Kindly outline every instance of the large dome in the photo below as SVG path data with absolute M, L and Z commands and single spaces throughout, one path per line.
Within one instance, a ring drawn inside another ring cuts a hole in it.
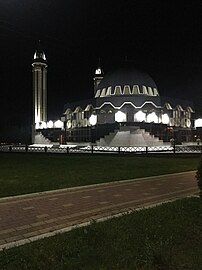
M 135 86 L 133 85 L 137 85 L 140 87 L 144 86 L 153 88 L 157 88 L 156 84 L 154 81 L 148 74 L 133 68 L 120 68 L 105 75 L 104 77 L 97 88 L 97 89 L 101 89 L 105 88 L 112 87 L 112 89 L 117 86 L 119 86 L 123 87 L 127 85 L 131 87 Z

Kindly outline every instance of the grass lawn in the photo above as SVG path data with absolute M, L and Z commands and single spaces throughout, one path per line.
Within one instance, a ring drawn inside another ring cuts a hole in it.
M 197 168 L 200 158 L 196 156 L 172 156 L 174 155 L 151 156 L 139 155 L 141 156 L 123 155 L 80 155 L 76 154 L 64 155 L 51 154 L 7 153 L 0 153 L 0 197 L 30 193 L 35 192 L 89 184 L 107 182 L 117 180 L 134 178 L 157 175 L 192 170 Z
M 23 270 L 27 269 L 62 270 L 96 270 L 100 269 L 141 270 L 154 270 L 158 269 L 167 270 L 198 270 L 202 269 L 202 201 L 198 198 L 189 198 L 162 205 L 151 209 L 147 209 L 117 218 L 112 219 L 102 223 L 94 223 L 88 227 L 76 229 L 70 232 L 42 240 L 23 246 L 0 252 L 0 270 Z

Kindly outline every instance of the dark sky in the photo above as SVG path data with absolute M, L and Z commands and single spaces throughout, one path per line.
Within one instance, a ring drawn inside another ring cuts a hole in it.
M 116 1 L 110 0 L 91 0 L 0 0 L 0 102 L 1 122 L 6 124 L 17 123 L 27 124 L 31 121 L 32 109 L 32 81 L 31 64 L 33 55 L 39 39 L 40 39 L 48 60 L 48 106 L 49 118 L 61 116 L 63 109 L 63 105 L 67 102 L 91 97 L 93 93 L 93 75 L 100 56 L 105 73 L 119 66 L 127 55 L 128 61 L 132 61 L 136 67 L 144 70 L 152 76 L 156 83 L 161 95 L 179 97 L 194 100 L 198 107 L 202 104 L 202 4 L 200 0 L 185 1 L 160 0 L 129 0 Z

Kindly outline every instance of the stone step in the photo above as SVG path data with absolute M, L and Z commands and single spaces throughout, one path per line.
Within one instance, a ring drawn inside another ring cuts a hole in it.
M 42 134 L 43 133 L 39 133 L 35 135 L 34 144 L 51 144 L 53 143 Z
M 97 146 L 152 146 L 163 145 L 163 141 L 147 132 L 143 129 L 141 129 L 137 127 L 133 127 L 123 126 L 125 127 L 120 127 L 120 130 L 116 130 L 107 135 L 96 142 Z

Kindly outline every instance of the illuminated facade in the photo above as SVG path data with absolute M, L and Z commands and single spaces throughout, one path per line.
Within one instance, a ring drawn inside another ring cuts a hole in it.
M 142 134 L 143 138 L 147 136 L 146 132 L 154 135 L 164 141 L 168 141 L 174 137 L 179 141 L 191 141 L 191 131 L 193 126 L 192 113 L 193 115 L 192 103 L 188 101 L 174 99 L 170 98 L 160 97 L 158 89 L 152 78 L 147 74 L 129 67 L 116 70 L 108 74 L 104 75 L 100 66 L 95 70 L 94 81 L 94 98 L 80 102 L 68 103 L 65 105 L 64 118 L 63 118 L 65 130 L 65 141 L 83 142 L 85 141 L 99 144 L 110 133 L 118 136 L 118 132 L 124 132 L 128 134 L 126 145 L 130 145 L 131 139 L 135 133 Z M 113 145 L 113 138 L 112 134 L 110 143 L 108 138 L 104 143 Z M 120 144 L 125 144 L 120 139 Z

